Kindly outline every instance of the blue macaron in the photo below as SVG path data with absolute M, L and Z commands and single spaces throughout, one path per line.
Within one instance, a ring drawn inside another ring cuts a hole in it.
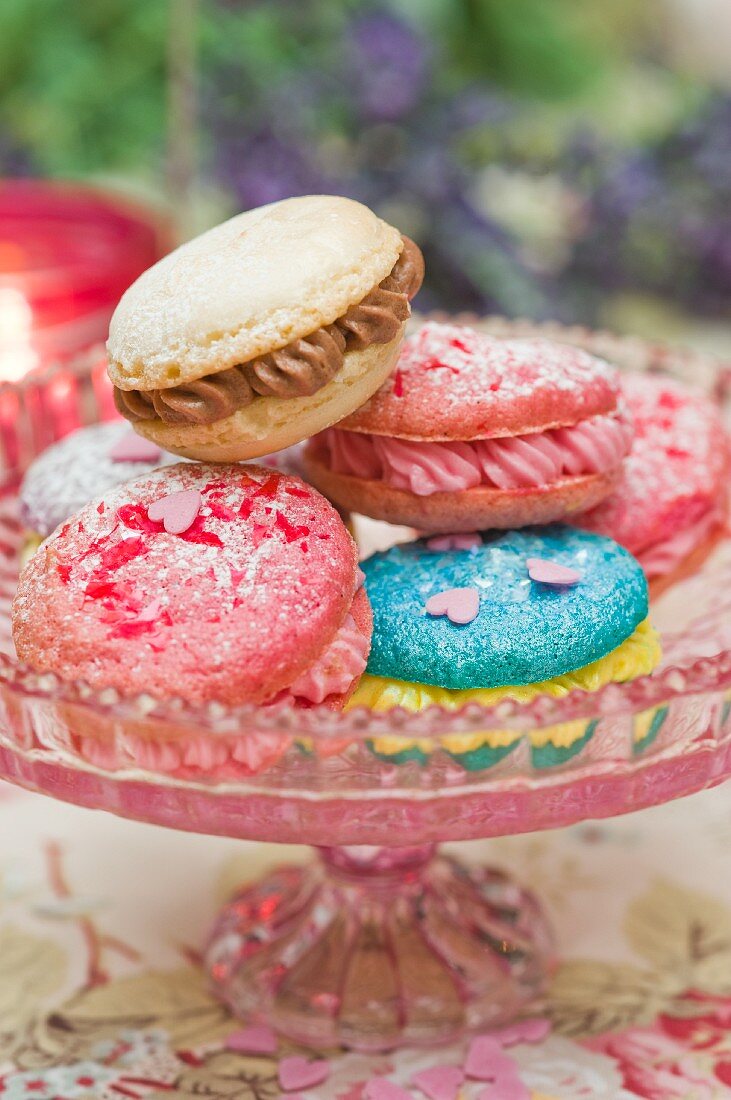
M 497 536 L 484 535 L 469 549 L 433 550 L 422 540 L 377 553 L 362 563 L 374 618 L 372 649 L 367 670 L 371 675 L 459 690 L 540 683 L 593 663 L 621 645 L 648 615 L 648 587 L 642 569 L 632 556 L 612 540 L 569 527 L 558 525 L 506 532 Z M 480 604 L 475 618 L 463 625 L 426 613 L 427 600 L 451 589 L 476 589 Z M 530 579 L 528 563 L 532 559 L 568 568 L 579 575 L 571 584 L 550 584 Z

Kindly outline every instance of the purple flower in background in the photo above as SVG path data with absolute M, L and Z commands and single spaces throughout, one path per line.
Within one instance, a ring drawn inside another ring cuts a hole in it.
M 307 152 L 292 141 L 285 140 L 267 128 L 250 135 L 243 134 L 219 148 L 218 163 L 219 170 L 235 194 L 241 209 L 247 209 L 293 196 L 333 190 Z
M 516 103 L 498 89 L 483 85 L 473 84 L 462 88 L 452 100 L 447 102 L 446 113 L 449 124 L 457 130 L 471 129 L 480 126 L 500 126 L 505 124 L 515 115 L 517 108 Z
M 28 150 L 24 149 L 16 142 L 7 135 L 0 133 L 0 174 L 9 177 L 23 177 L 35 174 L 33 160 Z
M 344 44 L 346 83 L 352 90 L 353 98 L 362 117 L 370 121 L 392 122 L 400 119 L 414 109 L 425 91 L 430 71 L 430 60 L 427 44 L 412 26 L 394 15 L 384 11 L 380 11 L 358 17 L 350 24 Z

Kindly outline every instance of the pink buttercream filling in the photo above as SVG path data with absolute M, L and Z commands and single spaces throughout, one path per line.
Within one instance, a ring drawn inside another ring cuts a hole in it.
M 597 416 L 568 427 L 557 428 L 521 436 L 479 440 L 446 442 L 415 441 L 348 431 L 332 428 L 318 436 L 332 472 L 372 480 L 381 480 L 395 488 L 426 496 L 439 492 L 461 491 L 482 485 L 502 490 L 514 490 L 541 487 L 566 477 L 603 473 L 619 465 L 631 448 L 633 433 L 631 423 L 624 412 Z
M 670 537 L 637 553 L 637 557 L 646 575 L 650 579 L 667 575 L 680 565 L 683 560 L 711 535 L 724 521 L 724 510 L 720 506 L 711 509 L 697 521 L 683 528 Z
M 277 703 L 286 698 L 316 704 L 323 703 L 330 695 L 339 695 L 348 691 L 365 670 L 370 648 L 369 639 L 358 629 L 353 616 L 349 614 L 334 639 L 313 665 L 300 675 L 285 692 L 277 697 Z

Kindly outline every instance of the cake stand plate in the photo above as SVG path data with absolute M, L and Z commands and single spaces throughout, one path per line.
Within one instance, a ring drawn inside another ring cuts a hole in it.
M 242 838 L 309 843 L 318 846 L 320 858 L 308 867 L 284 867 L 238 893 L 220 913 L 206 947 L 205 960 L 214 989 L 239 1017 L 265 1021 L 297 1042 L 321 1049 L 340 1045 L 373 1052 L 407 1044 L 429 1045 L 454 1039 L 463 1031 L 501 1025 L 526 1012 L 537 1011 L 554 963 L 551 933 L 535 895 L 495 869 L 467 867 L 435 851 L 437 840 L 508 835 L 626 813 L 717 785 L 731 774 L 731 741 L 711 722 L 690 744 L 618 767 L 600 763 L 557 775 L 488 781 L 430 795 L 384 790 L 339 799 L 290 789 L 264 793 L 247 784 L 185 781 L 134 770 L 106 772 L 55 748 L 21 748 L 0 732 L 0 775 L 22 787 L 76 804 L 175 829 Z

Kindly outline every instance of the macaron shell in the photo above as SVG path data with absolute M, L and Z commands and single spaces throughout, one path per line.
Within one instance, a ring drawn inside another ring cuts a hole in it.
M 333 322 L 378 285 L 391 272 L 403 247 L 401 234 L 360 203 L 340 196 L 315 195 L 292 198 L 242 213 L 181 246 L 144 273 L 124 294 L 111 321 L 108 346 L 110 379 L 118 388 L 147 390 L 175 386 L 228 368 L 275 349 Z
M 694 523 L 722 500 L 728 476 L 729 461 L 728 442 L 717 406 L 707 398 L 668 378 L 642 374 L 627 374 L 622 377 L 623 394 L 635 424 L 635 440 L 614 493 L 595 509 L 580 518 L 581 526 L 600 534 L 608 535 L 636 554 L 672 536 L 679 530 Z
M 539 683 L 590 664 L 619 646 L 648 614 L 647 582 L 638 563 L 616 543 L 575 529 L 558 526 L 509 532 L 468 551 L 431 552 L 423 542 L 400 545 L 376 554 L 362 563 L 374 616 L 373 642 L 367 671 L 371 675 L 459 690 Z M 438 591 L 475 586 L 481 594 L 478 618 L 463 627 L 425 614 L 425 602 Z M 581 573 L 580 583 L 561 589 L 533 583 L 527 574 L 528 558 L 551 560 Z
M 316 491 L 301 481 L 260 467 L 211 467 L 182 463 L 155 472 L 113 491 L 57 530 L 37 552 L 22 575 L 13 607 L 14 638 L 20 659 L 69 679 L 82 679 L 95 686 L 113 686 L 125 693 L 147 691 L 158 697 L 179 696 L 190 702 L 265 702 L 292 683 L 328 647 L 350 609 L 357 586 L 357 551 L 335 510 Z M 189 489 L 201 493 L 201 509 L 191 528 L 180 534 L 170 534 L 147 518 L 147 507 L 162 497 Z
M 616 409 L 619 389 L 619 373 L 605 362 L 576 347 L 542 339 L 500 339 L 467 327 L 429 322 L 405 342 L 393 375 L 370 401 L 338 425 L 343 429 L 417 440 L 464 440 L 519 435 L 574 423 Z
M 131 426 L 125 421 L 114 421 L 80 428 L 43 452 L 28 468 L 19 492 L 21 518 L 28 529 L 46 537 L 58 526 L 93 499 L 121 484 L 175 460 L 172 455 L 161 450 L 158 457 L 151 461 L 114 461 L 112 451 L 128 436 L 134 437 Z
M 317 445 L 309 444 L 303 457 L 307 479 L 340 508 L 394 524 L 414 527 L 421 531 L 432 533 L 514 528 L 534 524 L 551 523 L 582 512 L 593 507 L 610 493 L 618 480 L 620 469 L 615 469 L 606 473 L 567 478 L 536 489 L 504 490 L 481 486 L 455 492 L 439 492 L 424 496 L 395 488 L 380 480 L 372 480 L 335 473 L 318 459 Z
M 207 425 L 185 425 L 167 424 L 160 420 L 138 421 L 134 426 L 137 432 L 175 454 L 204 461 L 229 462 L 259 458 L 271 452 L 284 449 L 322 431 L 350 413 L 371 396 L 390 374 L 396 362 L 405 327 L 398 337 L 386 345 L 373 344 L 361 351 L 347 352 L 342 367 L 328 383 L 314 394 L 306 397 L 284 399 L 261 396 L 231 416 Z

